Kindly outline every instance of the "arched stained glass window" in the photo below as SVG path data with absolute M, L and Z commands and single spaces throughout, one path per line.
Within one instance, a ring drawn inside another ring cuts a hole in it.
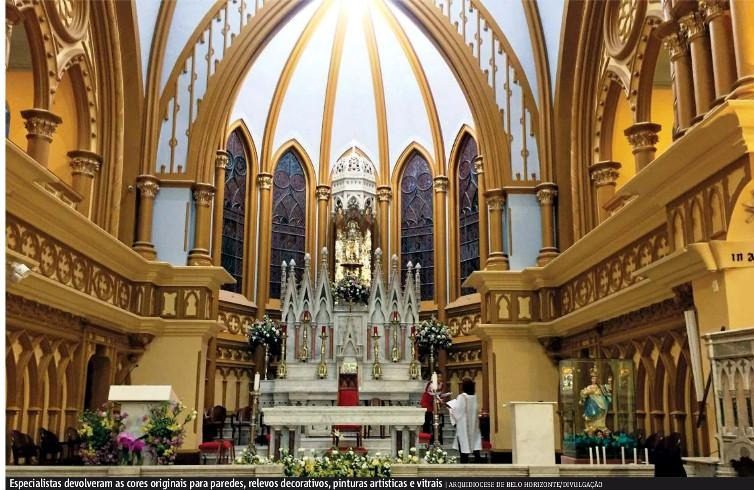
M 433 180 L 429 165 L 425 158 L 419 152 L 414 152 L 409 158 L 402 175 L 401 182 L 401 259 L 402 277 L 405 278 L 407 262 L 411 261 L 415 266 L 418 262 L 421 266 L 421 300 L 430 300 L 434 298 L 434 254 L 433 231 Z
M 458 180 L 457 193 L 458 199 L 459 233 L 460 285 L 473 272 L 480 269 L 479 235 L 479 208 L 477 175 L 474 166 L 474 160 L 478 154 L 476 142 L 467 134 L 463 139 L 458 156 Z M 474 288 L 461 288 L 461 295 L 474 293 Z
M 225 284 L 222 289 L 242 293 L 243 279 L 245 227 L 246 196 L 248 165 L 246 156 L 248 152 L 239 129 L 231 133 L 226 148 L 230 155 L 226 169 L 224 186 L 223 219 L 221 257 L 221 264 L 236 280 L 236 284 Z
M 306 217 L 306 179 L 301 161 L 294 151 L 289 150 L 279 160 L 274 173 L 272 201 L 272 226 L 270 292 L 270 298 L 280 298 L 281 262 L 295 260 L 297 274 L 300 278 L 303 268 L 305 249 Z

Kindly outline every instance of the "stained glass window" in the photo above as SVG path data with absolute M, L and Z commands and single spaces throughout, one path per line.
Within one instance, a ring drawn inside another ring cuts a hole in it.
M 477 176 L 474 166 L 474 159 L 478 156 L 477 146 L 473 138 L 467 135 L 462 141 L 459 153 L 458 170 L 458 185 L 457 189 L 459 221 L 459 237 L 460 285 L 474 271 L 478 270 L 480 266 L 479 237 L 479 213 Z M 470 294 L 476 291 L 472 288 L 461 288 L 461 295 Z
M 226 169 L 224 186 L 223 221 L 221 255 L 221 264 L 236 280 L 236 284 L 225 284 L 222 289 L 242 293 L 243 278 L 246 196 L 248 167 L 246 158 L 247 150 L 239 130 L 234 130 L 229 137 L 226 150 L 230 153 Z
M 407 262 L 411 261 L 415 266 L 418 262 L 421 266 L 421 300 L 430 300 L 434 298 L 434 254 L 433 231 L 433 181 L 428 162 L 418 152 L 414 152 L 405 167 L 401 180 L 401 267 L 405 278 Z
M 306 217 L 306 179 L 301 161 L 294 151 L 289 150 L 279 160 L 274 173 L 272 199 L 272 231 L 270 275 L 270 298 L 280 298 L 281 262 L 295 260 L 297 276 L 300 277 L 303 270 L 305 247 Z

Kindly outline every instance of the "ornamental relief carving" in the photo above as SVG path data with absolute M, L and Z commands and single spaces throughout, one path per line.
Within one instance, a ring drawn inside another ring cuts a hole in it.
M 56 34 L 65 41 L 69 43 L 73 43 L 82 39 L 88 30 L 90 6 L 88 1 L 80 0 L 46 0 L 46 10 Z
M 221 304 L 221 308 L 218 314 L 218 322 L 222 325 L 221 332 L 233 334 L 245 338 L 248 330 L 255 320 L 255 318 L 251 316 L 223 310 Z
M 647 8 L 647 0 L 621 0 L 608 3 L 604 25 L 605 46 L 609 55 L 618 59 L 625 59 L 631 54 L 635 47 L 636 39 L 641 31 L 641 28 Z
M 453 337 L 466 336 L 481 322 L 481 316 L 478 308 L 474 311 L 465 313 L 465 314 L 450 317 L 447 321 L 448 327 Z

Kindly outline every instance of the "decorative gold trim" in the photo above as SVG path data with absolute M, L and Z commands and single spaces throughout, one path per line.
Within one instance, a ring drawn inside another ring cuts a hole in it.
M 377 123 L 378 148 L 379 170 L 377 177 L 377 185 L 389 185 L 390 165 L 389 142 L 389 135 L 387 123 L 386 104 L 380 58 L 377 46 L 373 22 L 371 15 L 366 15 L 363 21 L 364 34 L 366 42 L 373 85 Z

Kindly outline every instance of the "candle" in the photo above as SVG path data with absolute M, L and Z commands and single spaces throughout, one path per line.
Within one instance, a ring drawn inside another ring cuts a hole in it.
M 373 330 L 373 335 L 376 336 L 378 335 L 378 329 L 377 325 L 374 325 Z
M 625 458 L 625 447 L 621 446 L 621 460 L 623 465 L 627 464 L 626 463 Z
M 437 373 L 433 373 L 432 375 L 431 382 L 431 390 L 436 392 L 437 390 L 438 392 L 438 380 Z
M 633 454 L 634 464 L 638 464 L 637 453 L 637 449 L 635 446 L 633 449 Z
M 284 322 L 282 325 L 281 323 L 281 330 L 283 334 L 286 334 L 287 332 L 287 326 Z
M 593 448 L 591 447 L 589 447 L 589 457 L 590 465 L 592 465 L 594 464 L 593 457 Z
M 606 461 L 606 448 L 604 445 L 602 448 L 602 464 L 607 464 Z
M 324 325 L 322 325 L 322 327 L 321 331 L 323 336 L 327 335 L 326 334 L 326 326 Z
M 596 463 L 597 464 L 599 465 L 600 463 L 600 459 L 599 446 L 595 447 Z
M 649 448 L 644 448 L 645 458 L 645 464 L 649 464 L 648 449 Z
M 259 391 L 260 381 L 260 373 L 258 372 L 256 372 L 254 377 L 254 381 L 253 388 L 254 386 L 254 391 L 257 392 Z

